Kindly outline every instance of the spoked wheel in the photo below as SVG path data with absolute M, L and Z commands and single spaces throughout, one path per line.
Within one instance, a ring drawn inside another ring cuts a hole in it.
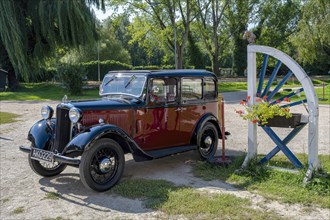
M 298 101 L 297 101 L 284 105 L 280 106 L 283 107 L 281 108 L 294 106 L 298 105 L 303 104 L 306 109 L 305 103 L 307 103 L 307 99 L 306 98 L 302 98 L 301 93 L 305 92 L 304 91 L 303 87 L 299 88 L 301 86 L 297 84 L 298 88 L 294 91 L 283 96 L 279 95 L 281 89 L 289 80 L 292 76 L 294 76 L 293 72 L 289 69 L 289 71 L 284 76 L 280 82 L 278 82 L 276 86 L 270 92 L 271 86 L 276 82 L 274 82 L 279 71 L 281 67 L 282 63 L 280 60 L 277 60 L 276 66 L 273 70 L 265 87 L 263 87 L 269 56 L 265 54 L 264 53 L 264 58 L 260 72 L 259 76 L 259 80 L 257 90 L 256 96 L 262 98 L 263 98 L 272 105 L 277 104 L 282 101 L 290 98 L 295 96 L 299 98 Z M 287 89 L 288 91 L 293 90 L 291 89 Z
M 94 144 L 90 149 L 84 152 L 82 156 L 81 161 L 79 168 L 81 180 L 86 187 L 93 190 L 98 191 L 105 191 L 109 189 L 116 184 L 121 177 L 124 169 L 125 162 L 123 150 L 117 142 L 111 139 L 101 139 Z
M 198 142 L 198 152 L 201 159 L 204 160 L 211 159 L 215 154 L 217 149 L 218 143 L 218 133 L 216 127 L 211 123 L 209 122 L 204 125 L 204 126 L 201 130 L 199 135 Z
M 38 161 L 38 160 L 31 159 L 31 155 L 29 153 L 28 162 L 29 160 L 29 164 L 32 170 L 39 175 L 46 177 L 56 176 L 57 175 L 61 173 L 66 167 L 66 165 L 58 162 L 51 163 Z

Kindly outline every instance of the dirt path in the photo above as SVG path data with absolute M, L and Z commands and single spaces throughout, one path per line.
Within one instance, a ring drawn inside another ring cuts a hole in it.
M 160 212 L 144 208 L 141 201 L 128 199 L 112 195 L 108 192 L 98 193 L 86 190 L 80 181 L 77 168 L 68 167 L 60 176 L 52 178 L 42 178 L 33 173 L 27 162 L 27 155 L 18 151 L 18 145 L 30 145 L 26 138 L 30 126 L 40 118 L 40 107 L 46 103 L 55 108 L 56 102 L 20 102 L 0 101 L 0 111 L 22 114 L 17 123 L 0 125 L 0 177 L 0 219 L 43 219 L 60 217 L 70 219 L 163 219 L 164 215 Z M 179 185 L 186 185 L 194 188 L 212 193 L 228 193 L 245 198 L 249 198 L 254 208 L 264 211 L 273 210 L 282 216 L 292 219 L 330 219 L 329 209 L 306 207 L 298 204 L 290 205 L 268 200 L 258 195 L 245 191 L 239 190 L 221 181 L 204 181 L 193 176 L 190 164 L 185 162 L 195 158 L 193 152 L 186 153 L 148 162 L 137 163 L 132 160 L 131 156 L 126 156 L 126 164 L 123 178 L 138 178 L 161 179 L 167 180 Z M 227 102 L 226 107 L 226 128 L 232 133 L 232 137 L 227 140 L 227 154 L 240 154 L 246 152 L 247 134 L 246 124 L 234 113 L 234 109 L 239 107 L 237 103 L 241 98 L 237 95 L 237 102 Z M 320 107 L 320 134 L 319 151 L 323 154 L 329 154 L 330 139 L 329 126 L 330 111 L 329 106 Z M 307 152 L 307 135 L 303 134 L 291 143 L 294 152 Z M 267 144 L 267 137 L 260 135 L 259 140 L 263 146 L 259 153 L 265 153 L 272 149 L 273 143 Z M 48 192 L 56 192 L 60 194 L 60 199 L 56 200 L 44 199 Z M 234 96 L 230 100 L 236 100 Z M 16 214 L 19 210 L 23 212 Z

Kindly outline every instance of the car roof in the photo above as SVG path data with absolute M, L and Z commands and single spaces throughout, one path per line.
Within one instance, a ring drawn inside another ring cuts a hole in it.
M 152 76 L 156 77 L 173 76 L 185 77 L 186 76 L 203 76 L 216 77 L 215 74 L 209 71 L 204 70 L 190 69 L 179 69 L 175 70 L 126 70 L 110 71 L 107 73 L 121 73 L 126 74 L 124 73 L 130 74 L 134 73 L 139 74 L 143 74 Z

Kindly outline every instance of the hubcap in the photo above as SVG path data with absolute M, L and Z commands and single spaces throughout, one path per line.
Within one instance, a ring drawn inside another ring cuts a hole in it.
M 99 168 L 102 173 L 106 173 L 110 171 L 111 169 L 111 160 L 109 158 L 105 158 L 100 162 L 99 167 Z
M 206 146 L 206 147 L 210 147 L 212 143 L 212 138 L 209 136 L 207 136 L 204 140 L 204 142 Z

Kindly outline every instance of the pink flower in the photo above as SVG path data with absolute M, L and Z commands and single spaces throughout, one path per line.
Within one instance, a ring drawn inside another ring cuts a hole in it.
M 283 100 L 287 102 L 290 102 L 290 99 L 287 97 L 286 96 Z

